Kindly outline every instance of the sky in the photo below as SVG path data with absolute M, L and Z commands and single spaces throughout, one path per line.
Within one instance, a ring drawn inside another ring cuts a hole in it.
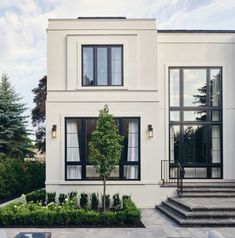
M 30 115 L 33 105 L 33 96 L 32 89 L 36 87 L 40 78 L 47 74 L 46 60 L 46 31 L 48 18 L 70 18 L 74 19 L 80 16 L 125 16 L 128 18 L 156 18 L 157 29 L 210 29 L 235 30 L 235 0 L 0 0 L 0 77 L 4 72 L 8 75 L 17 92 L 23 97 L 22 102 L 26 104 L 28 109 L 25 114 Z

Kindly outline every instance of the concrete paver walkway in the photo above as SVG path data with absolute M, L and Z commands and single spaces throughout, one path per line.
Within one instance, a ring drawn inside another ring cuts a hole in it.
M 9 237 L 7 238 L 12 238 L 16 236 L 19 232 L 52 232 L 52 238 L 163 238 L 172 237 L 177 238 L 181 237 L 186 238 L 186 237 L 197 238 L 207 238 L 209 230 L 213 229 L 218 231 L 222 234 L 227 238 L 235 238 L 235 228 L 181 228 L 176 225 L 166 217 L 159 212 L 155 209 L 142 209 L 142 220 L 146 228 L 56 228 L 51 229 L 43 228 L 10 228 L 4 229 Z

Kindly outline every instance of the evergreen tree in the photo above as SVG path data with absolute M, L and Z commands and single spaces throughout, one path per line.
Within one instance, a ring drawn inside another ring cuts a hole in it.
M 21 97 L 16 93 L 14 88 L 11 85 L 7 75 L 3 74 L 0 83 L 0 154 L 5 157 L 9 157 L 20 158 L 22 159 L 33 154 L 32 149 L 32 145 L 31 141 L 28 136 L 28 132 L 26 129 L 26 116 L 23 115 L 26 109 L 24 104 L 20 103 Z
M 122 148 L 121 144 L 123 137 L 118 134 L 118 129 L 113 119 L 111 114 L 109 114 L 109 110 L 108 105 L 105 105 L 103 109 L 99 111 L 99 117 L 96 123 L 96 129 L 92 133 L 91 141 L 89 144 L 89 153 L 90 151 L 89 160 L 93 166 L 94 165 L 98 174 L 103 182 L 103 207 L 105 212 L 106 206 L 106 201 L 105 203 L 106 195 L 106 183 L 107 179 L 115 169 L 115 167 L 119 164 Z
M 45 106 L 47 91 L 47 76 L 45 76 L 39 80 L 39 83 L 37 87 L 32 90 L 35 96 L 34 95 L 34 100 L 33 100 L 36 105 L 32 111 L 32 123 L 35 128 L 36 126 L 36 141 L 35 145 L 40 152 L 44 153 L 45 151 L 46 142 L 45 119 Z

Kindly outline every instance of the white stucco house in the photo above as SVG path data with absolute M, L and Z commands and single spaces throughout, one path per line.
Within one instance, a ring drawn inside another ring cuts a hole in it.
M 109 18 L 50 19 L 47 31 L 48 65 L 48 78 L 46 112 L 47 141 L 46 146 L 46 189 L 50 191 L 65 192 L 75 191 L 82 192 L 100 192 L 102 187 L 94 168 L 88 161 L 88 144 L 100 109 L 107 103 L 117 123 L 120 134 L 124 136 L 124 147 L 117 169 L 108 182 L 108 193 L 130 194 L 139 207 L 153 207 L 156 203 L 175 192 L 175 187 L 161 187 L 163 180 L 174 177 L 175 167 L 169 166 L 169 161 L 174 162 L 179 161 L 185 168 L 184 181 L 218 181 L 235 179 L 235 31 L 157 30 L 155 19 L 129 19 L 118 17 Z

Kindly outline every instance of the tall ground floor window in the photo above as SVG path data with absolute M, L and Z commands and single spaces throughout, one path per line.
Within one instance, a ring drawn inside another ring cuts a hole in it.
M 222 105 L 222 67 L 171 67 L 169 70 L 169 83 L 170 87 L 169 92 L 169 119 L 169 140 L 170 160 L 171 164 L 170 173 L 171 177 L 175 177 L 176 167 L 173 165 L 178 161 L 185 167 L 185 178 L 222 178 Z
M 93 165 L 89 163 L 89 143 L 91 139 L 91 133 L 95 130 L 96 124 L 96 118 L 65 118 L 65 180 L 98 180 L 99 178 Z M 120 159 L 119 164 L 116 165 L 116 169 L 109 178 L 109 180 L 140 180 L 140 118 L 137 117 L 133 118 L 123 118 L 114 118 L 119 130 L 119 134 L 124 137 L 123 144 L 123 148 Z

